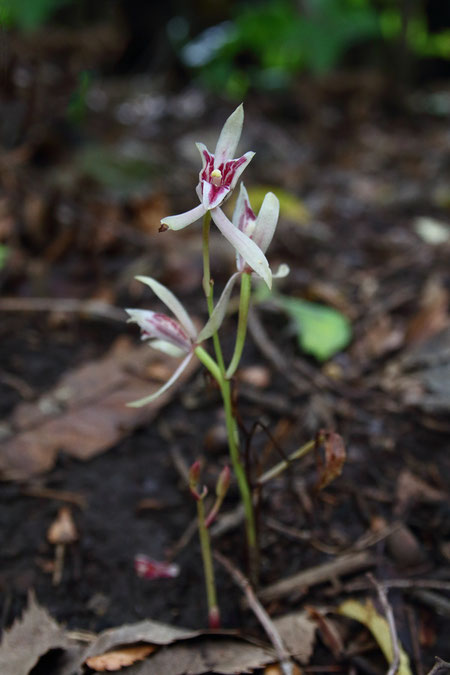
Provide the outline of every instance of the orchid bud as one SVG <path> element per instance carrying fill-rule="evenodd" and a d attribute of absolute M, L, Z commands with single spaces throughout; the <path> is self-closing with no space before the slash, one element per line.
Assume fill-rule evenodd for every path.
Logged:
<path fill-rule="evenodd" d="M 192 495 L 196 501 L 202 500 L 208 495 L 208 490 L 205 485 L 200 493 L 198 487 L 201 469 L 201 464 L 199 460 L 196 460 L 192 465 L 189 471 L 189 485 L 190 491 Z"/>
<path fill-rule="evenodd" d="M 201 470 L 201 464 L 199 460 L 196 460 L 190 468 L 189 473 L 189 486 L 191 489 L 196 488 L 199 481 L 200 474 Z"/>
<path fill-rule="evenodd" d="M 219 476 L 216 486 L 216 494 L 218 499 L 223 500 L 229 488 L 231 475 L 227 464 L 222 470 Z"/>

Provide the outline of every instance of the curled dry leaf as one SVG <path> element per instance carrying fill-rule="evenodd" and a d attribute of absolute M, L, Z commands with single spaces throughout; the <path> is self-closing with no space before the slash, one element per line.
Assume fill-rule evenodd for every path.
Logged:
<path fill-rule="evenodd" d="M 67 647 L 68 641 L 63 630 L 50 616 L 47 611 L 37 604 L 34 595 L 30 594 L 28 606 L 24 612 L 22 617 L 16 620 L 10 629 L 4 631 L 0 647 L 0 671 L 2 675 L 28 675 L 40 660 L 42 656 L 52 650 L 61 650 Z"/>
<path fill-rule="evenodd" d="M 313 607 L 308 607 L 308 612 L 312 620 L 316 623 L 323 641 L 330 649 L 335 659 L 339 659 L 344 652 L 344 648 L 341 637 L 334 622 L 327 617 L 326 617 L 324 613 Z"/>
<path fill-rule="evenodd" d="M 93 670 L 98 672 L 111 671 L 116 671 L 124 667 L 129 666 L 139 661 L 144 660 L 147 656 L 155 651 L 156 647 L 152 645 L 136 645 L 138 646 L 125 647 L 107 652 L 101 655 L 91 657 L 86 660 L 86 665 Z"/>
<path fill-rule="evenodd" d="M 367 600 L 364 605 L 358 601 L 350 599 L 341 604 L 338 609 L 339 614 L 355 620 L 365 625 L 372 634 L 382 651 L 387 661 L 391 664 L 394 658 L 392 642 L 389 626 L 387 620 L 377 612 L 371 600 Z M 412 675 L 408 656 L 400 644 L 399 648 L 400 656 L 400 664 L 396 675 Z"/>
<path fill-rule="evenodd" d="M 318 473 L 318 479 L 315 490 L 319 491 L 323 489 L 333 481 L 337 477 L 341 474 L 346 457 L 346 452 L 344 443 L 342 437 L 338 434 L 334 432 L 326 432 L 323 434 L 324 458 L 324 462 L 318 452 L 316 452 Z"/>
<path fill-rule="evenodd" d="M 303 664 L 308 664 L 313 653 L 316 635 L 316 626 L 313 620 L 308 616 L 306 612 L 301 611 L 287 614 L 274 620 L 275 626 L 289 653 Z"/>
<path fill-rule="evenodd" d="M 61 544 L 67 544 L 72 543 L 78 539 L 78 533 L 69 507 L 63 506 L 59 511 L 56 518 L 49 528 L 47 534 L 48 542 L 54 545 Z"/>

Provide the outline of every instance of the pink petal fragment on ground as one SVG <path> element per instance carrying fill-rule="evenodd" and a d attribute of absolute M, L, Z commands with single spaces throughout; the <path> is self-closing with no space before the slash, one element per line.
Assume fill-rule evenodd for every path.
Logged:
<path fill-rule="evenodd" d="M 141 578 L 150 579 L 175 578 L 179 576 L 180 570 L 179 565 L 162 561 L 158 561 L 143 554 L 137 554 L 134 559 L 134 566 L 137 576 Z"/>

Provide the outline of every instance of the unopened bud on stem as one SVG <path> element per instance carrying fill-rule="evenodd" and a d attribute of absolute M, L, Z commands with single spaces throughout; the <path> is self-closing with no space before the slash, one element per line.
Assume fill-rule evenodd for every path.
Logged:
<path fill-rule="evenodd" d="M 216 494 L 218 498 L 222 501 L 224 498 L 229 488 L 231 475 L 230 473 L 230 469 L 227 464 L 222 470 L 219 476 L 216 486 Z"/>

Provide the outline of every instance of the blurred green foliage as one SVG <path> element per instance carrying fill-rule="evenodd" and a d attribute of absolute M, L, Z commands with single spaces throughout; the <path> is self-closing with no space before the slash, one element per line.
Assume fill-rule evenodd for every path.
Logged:
<path fill-rule="evenodd" d="M 48 22 L 56 11 L 73 0 L 0 0 L 0 26 L 4 28 L 13 27 L 23 31 L 29 31 L 35 29 Z"/>
<path fill-rule="evenodd" d="M 216 92 L 226 93 L 231 98 L 241 99 L 250 87 L 267 90 L 284 88 L 295 74 L 303 70 L 318 76 L 337 67 L 351 48 L 359 44 L 367 54 L 373 44 L 382 45 L 398 42 L 402 39 L 402 3 L 394 0 L 303 0 L 301 7 L 292 0 L 264 0 L 257 4 L 236 4 L 232 20 L 205 31 L 180 49 L 181 57 L 194 71 L 204 85 Z M 417 2 L 407 24 L 406 43 L 412 53 L 420 57 L 450 58 L 450 31 L 446 30 L 436 34 L 429 33 L 422 3 Z"/>

